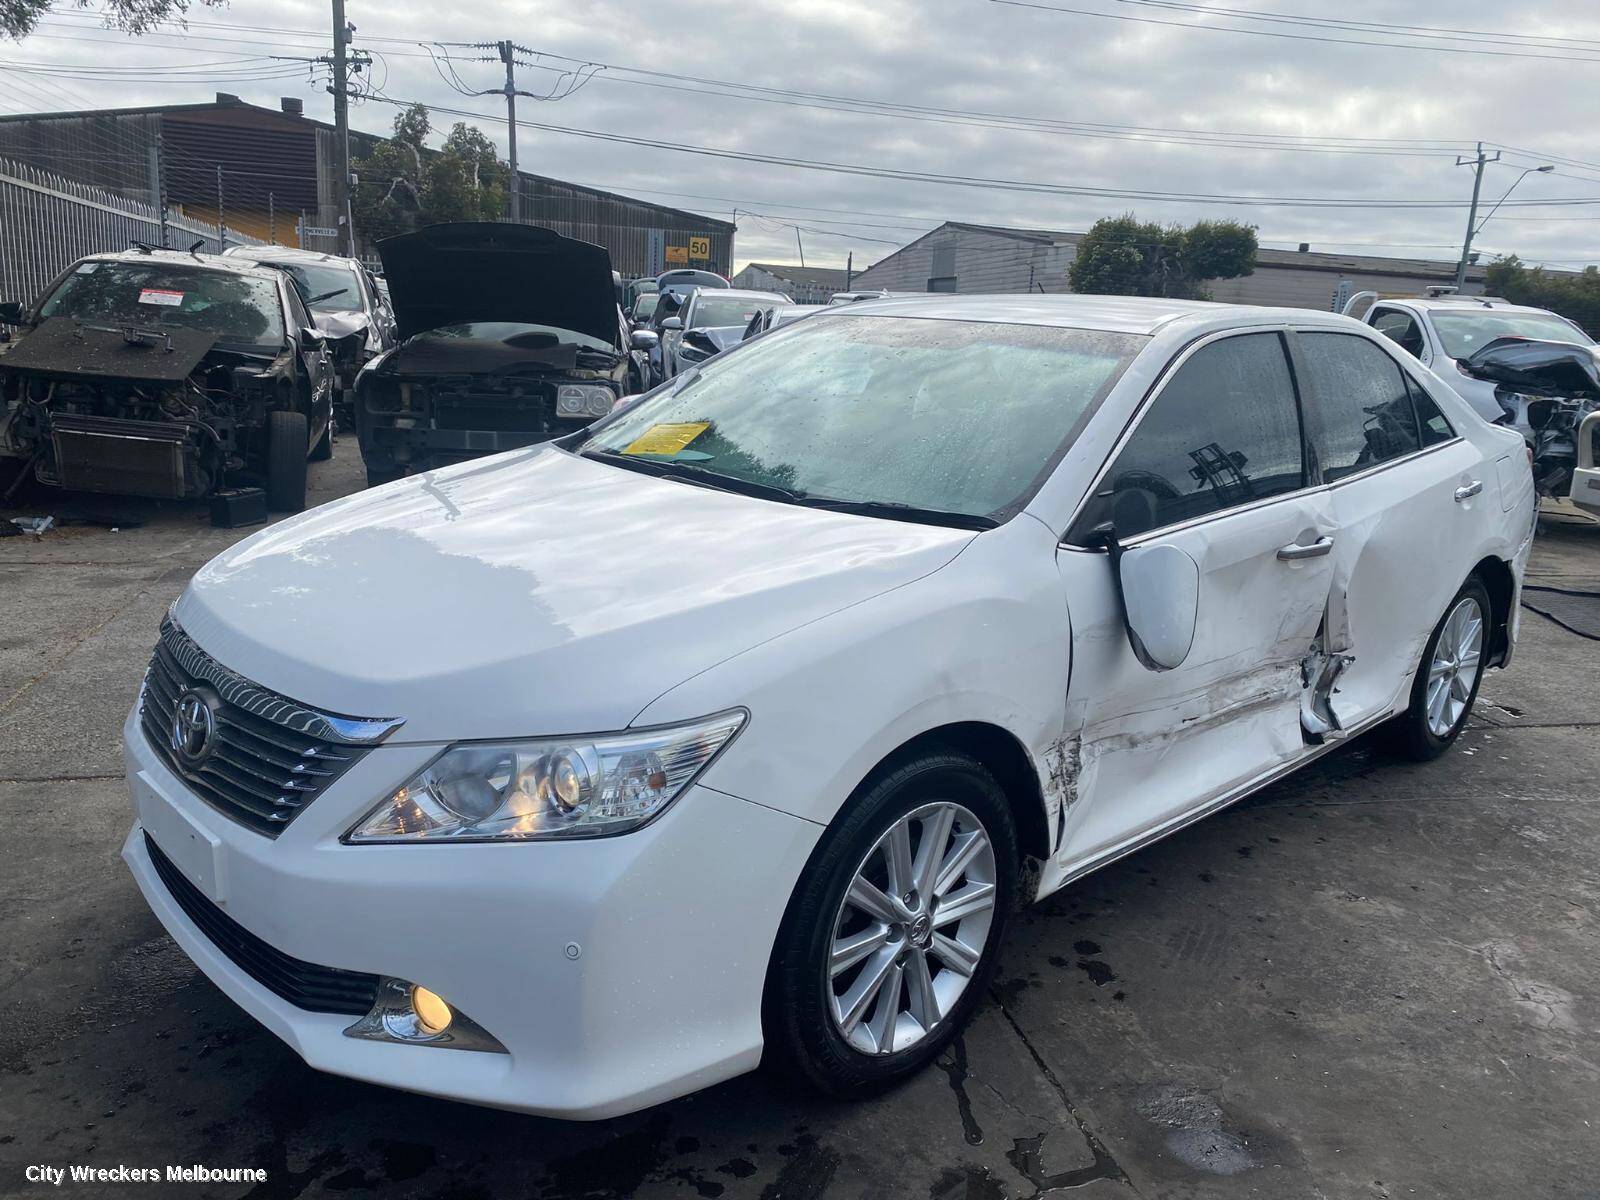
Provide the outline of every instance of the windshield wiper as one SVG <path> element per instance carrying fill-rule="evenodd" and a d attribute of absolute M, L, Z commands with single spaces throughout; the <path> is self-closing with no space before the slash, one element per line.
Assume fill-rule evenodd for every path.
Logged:
<path fill-rule="evenodd" d="M 308 306 L 313 305 L 340 295 L 346 294 L 350 289 L 342 287 L 310 298 L 306 302 Z"/>
<path fill-rule="evenodd" d="M 804 506 L 829 511 L 978 530 L 997 528 L 999 522 L 988 516 L 925 508 L 894 501 L 868 500 L 850 500 L 795 493 L 795 502 Z"/>
<path fill-rule="evenodd" d="M 587 450 L 581 452 L 581 456 L 617 464 L 660 477 L 673 478 L 712 490 L 796 503 L 801 502 L 802 494 L 780 486 L 760 483 L 729 476 L 694 464 L 605 450 Z"/>

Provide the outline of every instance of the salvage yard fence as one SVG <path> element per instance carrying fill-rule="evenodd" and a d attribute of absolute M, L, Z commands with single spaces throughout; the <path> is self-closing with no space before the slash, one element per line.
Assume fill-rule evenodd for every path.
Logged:
<path fill-rule="evenodd" d="M 57 275 L 83 255 L 127 250 L 135 240 L 154 246 L 162 243 L 163 219 L 159 208 L 28 165 L 0 157 L 0 300 L 14 300 L 30 306 Z M 167 246 L 185 249 L 199 240 L 203 251 L 218 253 L 225 245 L 260 244 L 257 239 L 170 212 L 165 221 Z"/>

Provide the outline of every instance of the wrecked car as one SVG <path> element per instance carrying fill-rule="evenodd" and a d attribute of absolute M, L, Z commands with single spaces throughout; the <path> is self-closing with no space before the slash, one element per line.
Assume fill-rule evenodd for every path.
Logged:
<path fill-rule="evenodd" d="M 1568 501 L 1600 517 L 1600 354 L 1593 346 L 1501 336 L 1462 360 L 1463 372 L 1494 386 L 1494 397 L 1503 412 L 1502 423 L 1522 434 L 1526 441 L 1539 494 Z"/>
<path fill-rule="evenodd" d="M 144 249 L 83 258 L 58 277 L 31 311 L 14 302 L 0 307 L 0 322 L 22 327 L 21 337 L 0 360 L 0 456 L 45 485 L 86 491 L 170 498 L 196 498 L 244 481 L 263 484 L 271 508 L 297 512 L 305 506 L 307 462 L 331 455 L 332 368 L 325 340 L 286 275 L 227 257 Z"/>
<path fill-rule="evenodd" d="M 654 337 L 628 333 L 618 305 L 608 253 L 600 246 L 567 238 L 542 226 L 465 222 L 431 226 L 379 242 L 401 344 L 368 363 L 356 384 L 356 427 L 370 487 L 414 472 L 560 437 L 607 414 L 621 396 L 645 390 L 642 359 Z"/>
<path fill-rule="evenodd" d="M 790 297 L 774 292 L 725 289 L 697 289 L 691 293 L 680 311 L 661 322 L 662 361 L 668 379 L 743 341 L 746 329 L 762 307 L 792 305 Z"/>
<path fill-rule="evenodd" d="M 172 609 L 123 739 L 136 816 L 122 854 L 154 913 L 206 976 L 316 1068 L 373 1082 L 561 1118 L 600 1119 L 655 1104 L 771 1062 L 835 1096 L 867 1096 L 932 1063 L 985 1001 L 1013 910 L 1240 799 L 1367 730 L 1415 761 L 1447 753 L 1467 721 L 1485 671 L 1510 659 L 1536 504 L 1521 437 L 1491 424 L 1379 334 L 1345 317 L 1306 311 L 1082 294 L 882 299 L 770 331 L 568 437 L 366 492 L 240 542 L 199 572 Z M 231 770 L 244 751 L 271 786 Z M 269 752 L 292 731 L 295 759 Z"/>
<path fill-rule="evenodd" d="M 366 363 L 395 344 L 395 323 L 389 303 L 379 290 L 375 279 L 358 260 L 274 245 L 230 247 L 224 254 L 282 270 L 292 277 L 307 305 L 317 329 L 325 335 L 337 377 L 337 412 L 342 428 L 353 428 L 353 389 L 356 376 Z"/>

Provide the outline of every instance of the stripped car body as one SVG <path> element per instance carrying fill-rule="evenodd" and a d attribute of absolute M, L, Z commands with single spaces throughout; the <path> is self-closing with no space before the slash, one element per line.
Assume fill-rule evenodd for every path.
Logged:
<path fill-rule="evenodd" d="M 356 427 L 371 484 L 481 455 L 527 446 L 567 433 L 609 412 L 620 396 L 642 390 L 616 299 L 608 252 L 537 226 L 466 222 L 429 227 L 380 242 L 401 344 L 370 362 L 356 381 Z"/>
<path fill-rule="evenodd" d="M 172 498 L 202 497 L 232 481 L 268 475 L 268 416 L 275 411 L 302 414 L 307 432 L 299 454 L 328 450 L 332 378 L 326 348 L 286 277 L 230 258 L 166 251 L 137 251 L 83 258 L 56 279 L 32 313 L 19 313 L 26 332 L 0 361 L 0 456 L 20 459 L 39 483 L 78 490 Z"/>

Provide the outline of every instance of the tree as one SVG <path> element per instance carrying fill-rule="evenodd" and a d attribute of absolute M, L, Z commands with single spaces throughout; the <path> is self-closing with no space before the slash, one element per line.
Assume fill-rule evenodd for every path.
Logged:
<path fill-rule="evenodd" d="M 1529 268 L 1513 254 L 1490 263 L 1485 272 L 1485 291 L 1515 303 L 1548 309 L 1575 322 L 1592 336 L 1600 336 L 1600 270 L 1591 264 L 1580 273 L 1551 274 L 1542 267 Z"/>
<path fill-rule="evenodd" d="M 1080 242 L 1068 275 L 1072 289 L 1081 293 L 1148 296 L 1174 298 L 1207 298 L 1204 281 L 1249 275 L 1254 270 L 1257 247 L 1255 228 L 1230 221 L 1201 221 L 1187 228 L 1140 222 L 1131 214 L 1098 220 Z"/>
<path fill-rule="evenodd" d="M 132 34 L 145 33 L 165 20 L 182 20 L 192 6 L 193 0 L 102 0 L 100 10 L 108 25 Z M 0 0 L 0 33 L 13 39 L 21 39 L 34 30 L 40 18 L 58 6 L 55 0 Z M 204 7 L 223 7 L 228 0 L 198 0 Z M 75 0 L 71 7 L 79 9 L 90 7 L 88 0 Z"/>
<path fill-rule="evenodd" d="M 352 203 L 356 233 L 372 241 L 429 224 L 450 221 L 497 219 L 503 212 L 507 172 L 498 159 L 493 143 L 480 130 L 459 122 L 450 131 L 441 150 L 429 150 L 425 143 L 433 128 L 426 108 L 418 103 L 396 115 L 391 136 L 353 166 L 359 181 Z"/>

